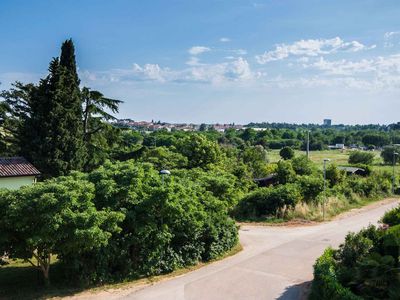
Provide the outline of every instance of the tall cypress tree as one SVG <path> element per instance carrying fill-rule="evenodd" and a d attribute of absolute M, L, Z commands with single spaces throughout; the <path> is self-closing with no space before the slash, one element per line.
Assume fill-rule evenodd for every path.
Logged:
<path fill-rule="evenodd" d="M 86 154 L 83 138 L 82 109 L 82 104 L 79 86 L 79 79 L 77 74 L 74 50 L 74 46 L 72 40 L 67 40 L 62 44 L 60 59 L 54 59 L 50 64 L 49 70 L 50 74 L 44 79 L 40 83 L 31 97 L 32 101 L 33 109 L 25 131 L 23 141 L 25 144 L 27 156 L 33 161 L 46 177 L 63 175 L 72 170 L 81 170 L 85 162 Z"/>

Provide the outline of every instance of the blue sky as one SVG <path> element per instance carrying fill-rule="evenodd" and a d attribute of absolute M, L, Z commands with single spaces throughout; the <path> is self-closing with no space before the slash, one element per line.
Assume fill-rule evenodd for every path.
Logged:
<path fill-rule="evenodd" d="M 75 0 L 65 1 L 37 0 L 33 1 L 1 0 L 0 5 L 0 88 L 9 88 L 12 81 L 35 82 L 45 74 L 51 57 L 58 56 L 61 42 L 70 37 L 74 40 L 82 84 L 101 91 L 107 96 L 125 100 L 119 116 L 140 120 L 159 120 L 175 122 L 225 122 L 246 123 L 252 121 L 311 123 L 321 123 L 323 118 L 332 118 L 334 123 L 389 123 L 399 121 L 400 93 L 400 2 L 383 0 L 342 1 L 316 0 L 217 1 L 195 0 L 179 1 Z"/>

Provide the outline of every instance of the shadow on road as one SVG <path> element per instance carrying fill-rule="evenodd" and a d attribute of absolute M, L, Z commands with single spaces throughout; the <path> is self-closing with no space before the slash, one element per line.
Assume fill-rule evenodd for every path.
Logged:
<path fill-rule="evenodd" d="M 276 299 L 281 300 L 307 300 L 310 290 L 312 281 L 309 281 L 305 282 L 290 286 L 290 287 L 286 288 L 282 295 L 278 298 Z"/>

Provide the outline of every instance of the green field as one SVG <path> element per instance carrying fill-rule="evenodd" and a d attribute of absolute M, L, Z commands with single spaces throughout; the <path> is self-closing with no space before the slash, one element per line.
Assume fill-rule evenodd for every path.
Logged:
<path fill-rule="evenodd" d="M 349 165 L 348 161 L 349 155 L 352 150 L 325 150 L 321 151 L 310 151 L 310 159 L 317 164 L 322 168 L 324 158 L 331 159 L 330 163 L 334 163 L 339 166 L 345 166 Z M 380 155 L 380 151 L 375 151 L 375 160 L 373 166 L 374 170 L 384 170 L 392 172 L 393 169 L 391 165 L 384 165 L 382 159 Z M 269 150 L 268 155 L 269 161 L 273 163 L 277 162 L 281 159 L 279 154 L 279 150 Z M 296 155 L 305 155 L 305 152 L 303 151 L 296 150 Z M 396 173 L 400 173 L 400 166 L 396 165 L 395 169 Z"/>

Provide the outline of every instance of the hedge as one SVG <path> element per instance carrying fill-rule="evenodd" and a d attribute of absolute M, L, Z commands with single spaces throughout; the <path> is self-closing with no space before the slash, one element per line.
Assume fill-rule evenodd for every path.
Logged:
<path fill-rule="evenodd" d="M 342 286 L 337 279 L 335 271 L 335 262 L 333 256 L 334 251 L 331 247 L 325 250 L 322 256 L 318 258 L 314 267 L 314 279 L 312 285 L 311 293 L 309 299 L 312 300 L 361 300 L 364 299 L 352 293 L 349 289 Z"/>

